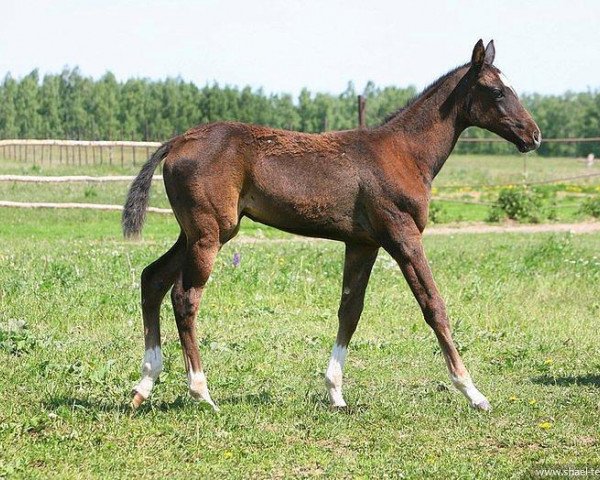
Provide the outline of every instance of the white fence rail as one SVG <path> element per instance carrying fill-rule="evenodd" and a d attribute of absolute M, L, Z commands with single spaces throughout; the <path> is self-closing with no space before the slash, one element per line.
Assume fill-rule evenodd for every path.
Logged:
<path fill-rule="evenodd" d="M 42 202 L 20 202 L 0 200 L 0 207 L 38 209 L 42 208 L 51 209 L 85 209 L 109 211 L 123 211 L 123 205 L 98 204 L 86 203 L 64 203 Z M 173 210 L 164 208 L 152 207 L 148 207 L 147 211 L 162 214 L 171 214 Z"/>

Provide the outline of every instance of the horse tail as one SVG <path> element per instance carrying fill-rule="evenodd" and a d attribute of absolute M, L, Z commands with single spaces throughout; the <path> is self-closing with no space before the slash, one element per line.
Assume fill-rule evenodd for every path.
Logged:
<path fill-rule="evenodd" d="M 149 201 L 149 193 L 154 172 L 158 165 L 167 155 L 171 147 L 171 142 L 166 142 L 158 148 L 146 163 L 144 164 L 139 173 L 132 183 L 129 190 L 122 214 L 122 228 L 125 238 L 139 238 L 145 219 Z"/>

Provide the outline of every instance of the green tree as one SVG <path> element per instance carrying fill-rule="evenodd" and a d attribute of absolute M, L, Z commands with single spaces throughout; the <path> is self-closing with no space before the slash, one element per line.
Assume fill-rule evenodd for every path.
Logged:
<path fill-rule="evenodd" d="M 19 133 L 17 127 L 17 117 L 15 100 L 17 95 L 18 85 L 16 81 L 7 73 L 0 88 L 0 135 L 4 138 L 17 138 Z"/>
<path fill-rule="evenodd" d="M 88 120 L 86 132 L 93 131 L 98 131 L 100 138 L 109 140 L 116 139 L 121 137 L 121 131 L 119 119 L 120 87 L 113 74 L 109 72 L 100 78 L 100 80 L 94 83 L 92 89 L 93 93 L 90 99 L 92 108 L 91 114 Z"/>
<path fill-rule="evenodd" d="M 22 138 L 38 138 L 42 135 L 41 128 L 42 123 L 41 121 L 38 88 L 39 78 L 37 68 L 24 77 L 18 84 L 14 102 L 16 111 L 18 112 L 16 119 L 16 125 L 17 135 Z"/>
<path fill-rule="evenodd" d="M 40 85 L 37 69 L 17 81 L 7 74 L 0 86 L 0 136 L 5 137 L 59 137 L 89 139 L 144 139 L 163 140 L 198 124 L 219 121 L 240 121 L 308 132 L 356 128 L 357 122 L 357 90 L 350 81 L 342 94 L 314 93 L 303 88 L 296 100 L 287 94 L 268 95 L 261 89 L 241 88 L 208 84 L 201 88 L 180 78 L 168 78 L 164 80 L 132 79 L 120 83 L 110 71 L 97 80 L 82 76 L 78 68 L 65 68 L 59 75 L 45 75 Z M 567 92 L 561 95 L 524 94 L 521 99 L 539 124 L 544 137 L 600 137 L 600 91 L 591 90 L 584 92 Z M 367 98 L 367 126 L 381 125 L 387 116 L 404 106 L 417 93 L 414 87 L 379 87 L 369 81 L 362 92 Z M 544 143 L 538 151 L 540 155 L 583 156 L 592 151 L 600 156 L 599 143 Z M 457 152 L 484 153 L 512 153 L 515 149 L 506 142 L 462 143 L 457 144 Z M 470 138 L 493 138 L 492 133 L 472 127 L 463 135 Z"/>
<path fill-rule="evenodd" d="M 59 76 L 55 75 L 45 75 L 41 86 L 39 90 L 39 98 L 41 122 L 40 133 L 47 138 L 60 138 L 64 137 L 65 133 L 63 129 L 64 123 L 61 114 L 61 80 Z"/>

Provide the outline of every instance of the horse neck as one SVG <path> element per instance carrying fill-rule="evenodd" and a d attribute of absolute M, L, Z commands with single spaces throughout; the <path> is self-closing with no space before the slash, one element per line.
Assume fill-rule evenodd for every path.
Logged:
<path fill-rule="evenodd" d="M 460 70 L 432 90 L 425 92 L 411 104 L 382 127 L 388 131 L 398 156 L 404 159 L 407 155 L 412 158 L 420 171 L 425 182 L 430 185 L 433 180 L 443 166 L 454 147 L 460 134 L 468 125 L 461 114 L 464 98 L 460 93 L 461 89 L 457 86 L 463 74 Z"/>

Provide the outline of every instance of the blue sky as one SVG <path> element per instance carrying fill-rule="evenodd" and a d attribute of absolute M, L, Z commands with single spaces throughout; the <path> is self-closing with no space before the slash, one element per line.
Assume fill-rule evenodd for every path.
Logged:
<path fill-rule="evenodd" d="M 456 65 L 466 62 L 477 39 L 495 39 L 497 63 L 519 92 L 558 93 L 600 88 L 600 2 L 596 1 L 438 1 L 288 1 L 215 1 L 139 1 L 1 0 L 2 26 L 0 33 L 0 76 L 10 72 L 18 78 L 37 67 L 41 73 L 58 72 L 65 66 L 79 66 L 84 74 L 98 77 L 110 69 L 119 78 L 180 76 L 201 85 L 210 82 L 242 86 L 263 87 L 265 91 L 297 93 L 305 86 L 313 91 L 342 92 L 349 80 L 361 89 L 369 79 L 381 86 L 390 85 L 423 87 Z"/>

